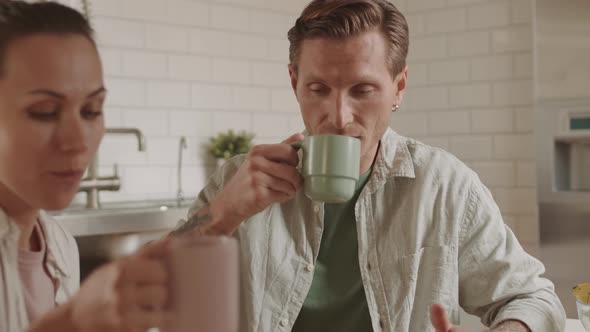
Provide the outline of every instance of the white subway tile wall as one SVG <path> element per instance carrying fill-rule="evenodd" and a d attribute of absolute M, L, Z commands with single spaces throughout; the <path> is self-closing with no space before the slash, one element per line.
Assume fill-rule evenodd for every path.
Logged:
<path fill-rule="evenodd" d="M 205 146 L 209 137 L 227 129 L 255 131 L 257 143 L 276 142 L 303 128 L 296 100 L 291 91 L 287 68 L 289 46 L 285 35 L 308 0 L 93 0 L 91 17 L 96 29 L 109 92 L 106 113 L 107 126 L 139 127 L 147 136 L 147 152 L 138 152 L 135 137 L 107 136 L 100 150 L 101 173 L 109 175 L 116 162 L 124 182 L 120 192 L 101 194 L 103 201 L 139 200 L 175 197 L 179 136 L 187 136 L 189 144 L 183 163 L 184 194 L 193 197 L 203 185 L 215 163 L 207 155 Z M 535 244 L 538 238 L 533 151 L 532 62 L 532 0 L 391 0 L 407 15 L 411 33 L 409 88 L 401 108 L 392 118 L 392 127 L 401 133 L 448 150 L 469 164 L 490 188 L 514 232 L 527 244 Z"/>
<path fill-rule="evenodd" d="M 532 54 L 532 0 L 405 0 L 412 39 L 409 58 L 409 89 L 401 109 L 393 117 L 391 124 L 398 132 L 417 138 L 428 144 L 447 149 L 472 167 L 491 191 L 499 205 L 508 224 L 526 246 L 538 244 L 538 234 L 533 129 L 534 124 Z"/>

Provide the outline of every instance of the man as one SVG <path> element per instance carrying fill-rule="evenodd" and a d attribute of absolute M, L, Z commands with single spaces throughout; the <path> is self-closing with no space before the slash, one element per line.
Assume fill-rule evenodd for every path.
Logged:
<path fill-rule="evenodd" d="M 234 158 L 219 170 L 200 194 L 190 213 L 192 219 L 180 227 L 176 232 L 194 231 L 202 234 L 235 235 L 241 242 L 243 331 L 459 331 L 459 307 L 478 316 L 494 331 L 561 331 L 564 326 L 564 312 L 550 281 L 540 277 L 545 269 L 541 263 L 525 253 L 512 233 L 504 224 L 500 213 L 489 192 L 474 173 L 450 154 L 401 136 L 389 129 L 390 116 L 401 104 L 407 81 L 408 27 L 403 15 L 386 0 L 313 0 L 289 32 L 290 48 L 289 74 L 308 134 L 337 134 L 358 137 L 361 141 L 361 176 L 355 197 L 346 204 L 323 204 L 310 201 L 301 191 L 301 178 L 296 169 L 299 159 L 296 151 L 288 144 L 303 137 L 296 134 L 280 144 L 255 146 L 248 155 Z"/>

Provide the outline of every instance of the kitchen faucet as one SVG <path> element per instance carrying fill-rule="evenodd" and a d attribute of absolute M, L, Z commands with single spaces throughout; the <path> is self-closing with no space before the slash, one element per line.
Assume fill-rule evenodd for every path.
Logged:
<path fill-rule="evenodd" d="M 94 158 L 88 169 L 87 175 L 81 182 L 79 192 L 86 192 L 86 208 L 91 209 L 96 209 L 100 207 L 99 192 L 102 191 L 117 191 L 120 189 L 121 183 L 118 173 L 118 167 L 116 163 L 114 166 L 114 172 L 113 176 L 101 177 L 98 174 L 98 152 L 94 157 Z M 145 151 L 146 145 L 146 139 L 142 132 L 136 128 L 107 128 L 104 134 L 127 135 L 135 135 L 138 141 L 138 151 Z"/>
<path fill-rule="evenodd" d="M 183 196 L 182 185 L 182 164 L 183 150 L 187 148 L 187 144 L 186 137 L 182 136 L 180 139 L 179 144 L 179 150 L 178 161 L 177 170 L 178 174 L 177 178 L 178 182 L 177 191 L 177 206 L 180 207 L 182 202 L 184 198 Z"/>

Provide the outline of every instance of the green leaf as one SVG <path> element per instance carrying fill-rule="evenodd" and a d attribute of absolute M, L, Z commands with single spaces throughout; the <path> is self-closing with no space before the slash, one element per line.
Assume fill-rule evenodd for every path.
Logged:
<path fill-rule="evenodd" d="M 215 158 L 223 158 L 228 159 L 236 155 L 246 153 L 251 149 L 253 140 L 255 136 L 253 133 L 243 132 L 237 133 L 232 130 L 229 130 L 224 133 L 220 133 L 216 136 L 209 139 L 209 143 L 208 152 Z"/>

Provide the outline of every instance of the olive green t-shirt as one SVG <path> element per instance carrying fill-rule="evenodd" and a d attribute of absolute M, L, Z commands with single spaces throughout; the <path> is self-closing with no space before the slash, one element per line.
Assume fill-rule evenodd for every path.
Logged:
<path fill-rule="evenodd" d="M 368 308 L 360 271 L 358 253 L 358 245 L 355 212 L 355 205 L 359 195 L 368 180 L 371 170 L 360 177 L 354 197 L 350 201 L 340 204 L 325 204 L 324 211 L 324 226 L 319 253 L 315 266 L 312 285 L 292 330 L 296 332 L 315 332 L 336 331 L 343 332 L 350 331 L 359 332 L 372 331 L 371 319 Z"/>

